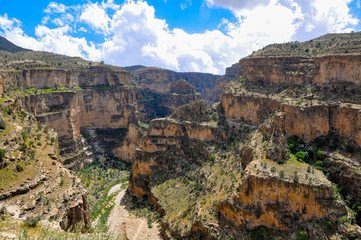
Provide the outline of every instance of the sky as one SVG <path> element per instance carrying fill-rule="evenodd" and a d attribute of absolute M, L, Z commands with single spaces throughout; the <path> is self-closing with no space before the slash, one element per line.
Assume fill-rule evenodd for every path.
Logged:
<path fill-rule="evenodd" d="M 77 56 L 90 60 L 120 66 L 140 65 L 160 67 L 185 72 L 203 72 L 223 74 L 225 69 L 251 53 L 269 44 L 308 40 L 329 33 L 356 32 L 361 30 L 361 0 L 166 0 L 60 0 L 56 1 L 36 0 L 0 0 L 0 35 L 22 47 L 34 50 L 47 51 L 70 56 Z"/>

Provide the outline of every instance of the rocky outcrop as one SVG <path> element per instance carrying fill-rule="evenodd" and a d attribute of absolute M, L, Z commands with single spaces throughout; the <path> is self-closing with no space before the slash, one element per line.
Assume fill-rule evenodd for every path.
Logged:
<path fill-rule="evenodd" d="M 3 70 L 0 74 L 0 78 L 7 91 L 14 89 L 21 89 L 16 93 L 20 95 L 19 104 L 23 108 L 31 111 L 40 121 L 48 126 L 57 130 L 60 142 L 61 154 L 64 158 L 64 164 L 70 167 L 80 168 L 87 153 L 82 150 L 84 146 L 81 138 L 81 131 L 88 129 L 120 130 L 125 133 L 118 136 L 108 134 L 103 140 L 111 145 L 110 153 L 123 160 L 130 162 L 143 131 L 139 126 L 138 121 L 148 122 L 155 117 L 164 117 L 171 114 L 177 107 L 200 99 L 200 95 L 194 91 L 194 87 L 184 80 L 180 81 L 168 81 L 169 87 L 166 92 L 153 91 L 136 87 L 132 74 L 120 68 L 99 65 L 94 67 L 89 67 L 85 69 L 75 68 L 32 68 L 15 71 Z M 33 88 L 34 91 L 27 92 L 26 88 Z"/>
<path fill-rule="evenodd" d="M 243 120 L 259 124 L 275 112 L 278 111 L 275 118 L 276 126 L 279 130 L 291 135 L 295 135 L 308 142 L 312 142 L 317 138 L 328 134 L 332 131 L 337 131 L 342 135 L 350 138 L 356 142 L 361 147 L 360 134 L 360 126 L 361 122 L 360 114 L 361 106 L 354 104 L 335 104 L 325 102 L 321 104 L 316 103 L 311 106 L 299 105 L 287 103 L 282 103 L 277 98 L 269 97 L 265 95 L 254 93 L 235 94 L 227 93 L 222 96 L 221 104 L 224 110 L 225 117 L 229 119 Z"/>
<path fill-rule="evenodd" d="M 224 114 L 226 118 L 231 119 L 243 120 L 259 124 L 266 119 L 275 111 L 280 108 L 281 104 L 276 100 L 271 99 L 266 96 L 254 94 L 255 95 L 246 93 L 241 95 L 235 94 L 222 94 L 221 105 L 224 110 Z"/>
<path fill-rule="evenodd" d="M 198 121 L 196 122 L 208 121 L 207 109 L 207 105 L 202 101 L 196 101 L 190 104 L 186 104 L 176 109 L 172 115 L 171 116 L 172 118 L 177 119 L 191 121 Z"/>
<path fill-rule="evenodd" d="M 241 59 L 239 63 L 240 69 L 240 73 L 249 81 L 260 84 L 271 85 L 303 85 L 312 84 L 319 85 L 335 83 L 352 83 L 357 85 L 361 84 L 360 78 L 359 78 L 361 71 L 361 56 L 347 55 L 342 55 L 338 56 L 310 57 L 278 57 L 256 58 L 257 57 Z"/>
<path fill-rule="evenodd" d="M 326 179 L 322 173 L 317 171 L 307 172 L 307 165 L 299 165 L 287 164 L 283 166 L 270 162 L 265 163 L 254 161 L 246 169 L 244 181 L 239 185 L 239 191 L 232 201 L 226 201 L 218 204 L 217 209 L 223 217 L 237 226 L 245 226 L 249 229 L 253 229 L 259 226 L 265 226 L 269 228 L 288 230 L 295 228 L 295 224 L 313 219 L 314 220 L 330 219 L 336 223 L 337 218 L 347 214 L 346 208 L 337 206 L 334 197 L 334 192 L 330 182 Z M 266 164 L 266 169 L 261 165 Z"/>
<path fill-rule="evenodd" d="M 171 93 L 182 94 L 195 94 L 195 90 L 193 86 L 191 84 L 184 80 L 178 80 L 180 81 L 172 82 L 170 86 L 170 91 Z"/>
<path fill-rule="evenodd" d="M 185 83 L 182 80 L 171 83 L 173 84 L 173 92 L 168 92 L 164 93 L 153 91 L 146 89 L 141 91 L 138 103 L 138 107 L 139 119 L 144 122 L 148 122 L 155 118 L 163 118 L 172 114 L 174 110 L 183 105 L 188 104 L 194 101 L 200 100 L 201 98 L 200 94 L 195 92 L 193 87 L 188 83 L 183 86 L 181 82 Z M 176 91 L 184 92 L 182 93 L 177 93 Z M 178 90 L 175 88 L 179 88 Z"/>
<path fill-rule="evenodd" d="M 133 68 L 128 68 L 135 76 L 139 81 L 140 86 L 146 89 L 152 90 L 158 92 L 163 92 L 161 93 L 169 92 L 173 81 L 177 81 L 182 79 L 188 82 L 193 86 L 197 92 L 201 94 L 202 98 L 207 101 L 210 101 L 212 97 L 212 92 L 215 87 L 216 81 L 220 76 L 211 74 L 203 73 L 180 73 L 169 70 L 158 68 L 139 68 L 131 69 Z"/>
<path fill-rule="evenodd" d="M 86 195 L 83 195 L 80 202 L 77 202 L 74 207 L 70 207 L 66 212 L 66 214 L 63 218 L 63 219 L 60 223 L 61 228 L 66 231 L 70 229 L 76 230 L 78 222 L 82 223 L 82 225 L 80 231 L 83 233 L 91 226 L 90 215 L 88 207 Z"/>
<path fill-rule="evenodd" d="M 239 71 L 239 63 L 236 63 L 231 66 L 232 67 L 227 67 L 224 75 L 216 80 L 214 89 L 209 93 L 205 99 L 207 99 L 208 102 L 212 103 L 219 102 L 221 98 L 222 94 L 223 88 L 225 85 L 227 83 L 231 81 L 238 75 Z"/>
<path fill-rule="evenodd" d="M 82 129 L 92 128 L 105 129 L 125 129 L 127 134 L 114 136 L 118 143 L 113 150 L 116 156 L 126 161 L 130 161 L 140 135 L 138 129 L 138 120 L 136 114 L 136 105 L 139 94 L 131 88 L 122 88 L 118 90 L 109 90 L 105 91 L 92 89 L 82 91 L 68 92 L 57 92 L 45 94 L 24 96 L 19 102 L 25 109 L 29 109 L 40 121 L 48 126 L 57 130 L 60 142 L 61 154 L 64 155 L 77 151 L 82 147 L 79 143 L 81 137 L 80 133 Z"/>
<path fill-rule="evenodd" d="M 132 82 L 134 78 L 132 74 L 120 68 L 116 70 L 106 67 L 99 66 L 97 67 L 93 67 L 86 69 L 41 69 L 43 68 L 35 69 L 30 69 L 14 71 L 2 71 L 0 74 L 4 80 L 4 85 L 7 90 L 19 88 L 19 89 L 30 88 L 52 88 L 56 86 L 67 86 L 71 87 L 76 86 L 83 87 L 106 86 L 117 86 Z"/>

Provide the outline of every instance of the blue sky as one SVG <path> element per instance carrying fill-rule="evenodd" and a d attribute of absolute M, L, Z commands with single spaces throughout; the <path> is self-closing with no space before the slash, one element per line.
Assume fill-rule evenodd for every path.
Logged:
<path fill-rule="evenodd" d="M 46 1 L 13 0 L 3 1 L 0 11 L 0 34 L 20 46 L 36 50 L 48 51 L 71 56 L 78 56 L 95 61 L 104 61 L 109 64 L 124 66 L 139 64 L 162 67 L 178 71 L 198 71 L 222 74 L 227 67 L 256 50 L 268 44 L 292 41 L 304 41 L 331 32 L 342 32 L 359 31 L 361 15 L 360 0 L 193 0 L 105 0 L 101 1 L 89 0 L 76 1 L 72 0 Z"/>

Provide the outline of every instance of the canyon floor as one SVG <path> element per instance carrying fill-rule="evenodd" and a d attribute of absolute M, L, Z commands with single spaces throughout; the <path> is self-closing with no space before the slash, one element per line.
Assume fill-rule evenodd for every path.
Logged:
<path fill-rule="evenodd" d="M 131 209 L 133 204 L 126 196 L 126 189 L 121 189 L 121 183 L 111 188 L 108 194 L 117 193 L 116 197 L 115 195 L 114 207 L 109 216 L 108 220 L 109 228 L 108 232 L 118 236 L 122 236 L 126 237 L 130 240 L 155 240 L 162 239 L 159 232 L 159 226 L 156 222 L 152 224 L 151 229 L 149 226 L 146 218 L 142 217 L 138 217 L 130 213 L 129 209 Z"/>

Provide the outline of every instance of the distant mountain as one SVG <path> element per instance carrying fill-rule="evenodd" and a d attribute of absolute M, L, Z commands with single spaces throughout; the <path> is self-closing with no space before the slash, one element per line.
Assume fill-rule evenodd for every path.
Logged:
<path fill-rule="evenodd" d="M 19 52 L 22 51 L 30 51 L 32 50 L 22 48 L 12 43 L 5 38 L 0 36 L 0 50 L 7 51 L 13 53 Z"/>
<path fill-rule="evenodd" d="M 122 67 L 122 68 L 130 72 L 133 72 L 140 69 L 146 68 L 148 68 L 142 65 L 132 65 L 134 66 L 130 66 Z"/>

